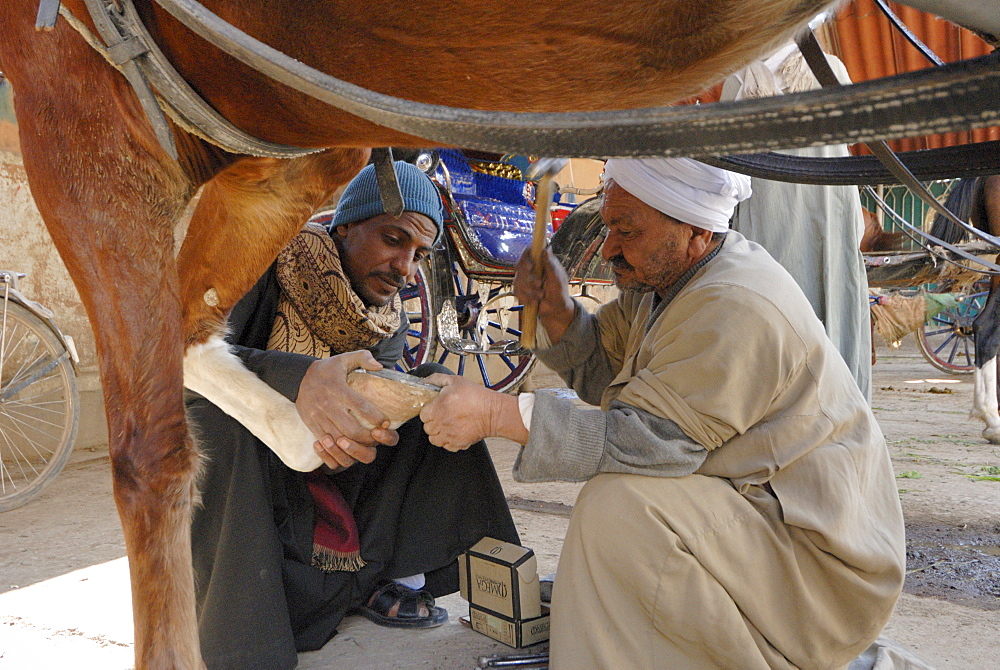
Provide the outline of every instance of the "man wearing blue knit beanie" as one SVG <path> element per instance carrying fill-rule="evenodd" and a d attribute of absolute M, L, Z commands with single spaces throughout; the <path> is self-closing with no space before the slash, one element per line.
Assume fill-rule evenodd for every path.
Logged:
<path fill-rule="evenodd" d="M 384 305 L 416 273 L 418 261 L 431 252 L 432 245 L 440 239 L 442 227 L 442 209 L 440 195 L 431 180 L 417 166 L 398 160 L 394 166 L 405 209 L 398 219 L 385 212 L 373 164 L 369 164 L 348 184 L 339 201 L 330 231 L 341 253 L 343 267 L 360 297 L 369 305 Z M 397 253 L 404 238 L 418 243 L 413 256 Z M 378 245 L 377 240 L 387 234 L 393 238 L 388 245 Z"/>
<path fill-rule="evenodd" d="M 202 503 L 192 518 L 192 546 L 202 654 L 209 669 L 295 668 L 298 652 L 319 649 L 332 637 L 345 614 L 358 613 L 383 626 L 425 628 L 440 625 L 449 616 L 433 599 L 458 590 L 457 556 L 485 536 L 520 542 L 485 442 L 455 454 L 431 445 L 418 418 L 395 429 L 364 430 L 361 425 L 389 426 L 382 413 L 346 386 L 349 370 L 392 367 L 402 358 L 409 324 L 399 294 L 442 235 L 442 204 L 436 185 L 414 165 L 396 161 L 394 167 L 405 207 L 398 217 L 384 211 L 373 164 L 366 167 L 346 186 L 329 227 L 310 221 L 233 311 L 229 321 L 232 350 L 264 381 L 296 403 L 299 414 L 318 439 L 313 448 L 325 465 L 308 474 L 293 470 L 242 425 L 203 398 L 191 396 L 186 404 L 203 452 Z M 427 363 L 411 372 L 422 377 L 445 368 Z"/>

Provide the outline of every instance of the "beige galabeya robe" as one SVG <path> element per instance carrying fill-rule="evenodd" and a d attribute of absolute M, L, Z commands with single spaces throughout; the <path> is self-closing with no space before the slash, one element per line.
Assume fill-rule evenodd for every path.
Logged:
<path fill-rule="evenodd" d="M 627 293 L 603 307 L 598 316 L 602 344 L 618 374 L 603 396 L 604 410 L 615 399 L 672 421 L 710 452 L 695 474 L 674 479 L 603 473 L 590 480 L 579 497 L 564 547 L 553 603 L 574 613 L 553 618 L 553 667 L 773 668 L 780 667 L 834 668 L 846 665 L 876 638 L 890 615 L 902 586 L 905 564 L 903 517 L 885 440 L 860 390 L 795 281 L 758 245 L 731 231 L 720 253 L 700 270 L 649 325 L 654 294 Z"/>

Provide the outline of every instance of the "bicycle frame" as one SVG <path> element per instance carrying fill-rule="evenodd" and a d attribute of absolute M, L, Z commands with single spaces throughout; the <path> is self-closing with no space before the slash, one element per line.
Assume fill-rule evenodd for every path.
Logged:
<path fill-rule="evenodd" d="M 3 298 L 4 304 L 1 326 L 6 333 L 6 303 L 11 301 L 20 305 L 39 318 L 52 332 L 66 350 L 69 355 L 74 372 L 78 372 L 79 356 L 72 336 L 64 335 L 53 320 L 55 314 L 39 303 L 25 296 L 17 287 L 18 280 L 26 277 L 25 273 L 4 270 L 0 270 L 0 292 Z M 6 342 L 0 342 L 0 363 L 2 363 Z"/>

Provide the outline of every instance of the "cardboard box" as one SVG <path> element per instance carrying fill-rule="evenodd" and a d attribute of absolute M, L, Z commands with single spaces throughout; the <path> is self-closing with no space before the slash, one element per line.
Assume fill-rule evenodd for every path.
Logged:
<path fill-rule="evenodd" d="M 470 622 L 473 629 L 512 647 L 518 648 L 547 640 L 549 636 L 549 616 L 547 607 L 543 610 L 540 599 L 536 560 L 532 550 L 491 538 L 484 538 L 459 558 L 461 596 L 470 603 Z"/>

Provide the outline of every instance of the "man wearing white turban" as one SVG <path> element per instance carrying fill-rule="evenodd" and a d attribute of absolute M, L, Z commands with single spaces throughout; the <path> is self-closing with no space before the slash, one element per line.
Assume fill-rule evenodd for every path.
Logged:
<path fill-rule="evenodd" d="M 550 253 L 536 277 L 527 254 L 520 261 L 514 290 L 523 303 L 539 303 L 539 357 L 596 409 L 582 409 L 561 395 L 540 391 L 515 397 L 494 393 L 458 378 L 431 378 L 446 388 L 420 415 L 432 443 L 454 451 L 492 434 L 523 444 L 513 472 L 517 481 L 584 481 L 564 542 L 552 598 L 551 667 L 555 669 L 608 668 L 842 668 L 870 645 L 888 619 L 902 586 L 905 563 L 902 513 L 885 442 L 865 399 L 795 281 L 763 248 L 726 228 L 736 203 L 750 195 L 749 179 L 687 159 L 608 160 L 601 213 L 608 230 L 602 256 L 612 264 L 621 295 L 592 316 L 568 296 L 565 273 Z"/>

